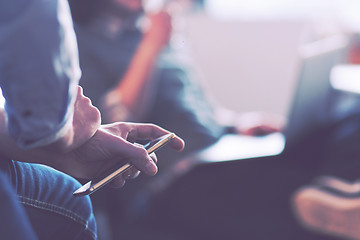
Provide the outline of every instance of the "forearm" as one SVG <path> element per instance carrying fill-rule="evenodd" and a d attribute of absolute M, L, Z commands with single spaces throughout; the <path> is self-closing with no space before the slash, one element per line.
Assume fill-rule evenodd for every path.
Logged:
<path fill-rule="evenodd" d="M 130 63 L 128 70 L 120 81 L 115 91 L 119 92 L 121 96 L 121 100 L 130 110 L 141 105 L 146 97 L 144 97 L 145 91 L 148 87 L 147 83 L 156 63 L 158 57 L 163 48 L 168 45 L 171 34 L 171 18 L 169 14 L 165 12 L 159 12 L 159 13 L 149 16 L 148 17 L 151 23 L 149 29 L 145 32 L 136 52 Z"/>
<path fill-rule="evenodd" d="M 129 67 L 123 78 L 119 82 L 115 90 L 121 97 L 122 102 L 131 109 L 139 104 L 144 88 L 148 79 L 151 74 L 157 59 L 160 49 L 156 49 L 147 42 L 143 40 L 139 46 L 133 58 L 130 63 Z"/>

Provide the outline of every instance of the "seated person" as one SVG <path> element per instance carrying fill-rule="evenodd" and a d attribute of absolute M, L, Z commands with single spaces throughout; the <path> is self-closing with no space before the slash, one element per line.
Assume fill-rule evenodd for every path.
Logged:
<path fill-rule="evenodd" d="M 155 155 L 148 155 L 143 148 L 129 142 L 154 139 L 169 132 L 152 124 L 118 123 L 100 126 L 100 113 L 82 93 L 82 89 L 78 85 L 80 74 L 75 36 L 68 5 L 65 0 L 54 1 L 34 0 L 4 1 L 0 10 L 0 77 L 0 86 L 6 100 L 5 109 L 0 107 L 0 189 L 2 204 L 6 211 L 0 211 L 1 235 L 3 239 L 97 239 L 97 230 L 90 197 L 75 198 L 72 194 L 80 185 L 76 179 L 91 179 L 109 167 L 130 161 L 135 167 L 117 178 L 113 183 L 117 188 L 123 186 L 126 180 L 137 176 L 139 170 L 153 176 L 157 171 Z M 183 146 L 182 140 L 177 137 L 169 144 L 180 150 Z M 15 199 L 19 202 L 11 203 Z"/>

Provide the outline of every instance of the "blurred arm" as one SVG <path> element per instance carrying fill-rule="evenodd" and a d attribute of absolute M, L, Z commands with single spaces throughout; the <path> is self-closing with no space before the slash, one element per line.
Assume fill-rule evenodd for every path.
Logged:
<path fill-rule="evenodd" d="M 147 86 L 147 81 L 155 65 L 157 58 L 163 47 L 167 45 L 169 41 L 171 32 L 171 18 L 169 14 L 165 12 L 160 12 L 150 17 L 151 25 L 144 35 L 142 40 L 139 45 L 132 60 L 131 61 L 128 69 L 123 78 L 119 80 L 119 84 L 106 96 L 106 103 L 112 105 L 118 103 L 125 105 L 130 112 L 136 115 L 143 104 L 145 92 Z"/>
<path fill-rule="evenodd" d="M 0 83 L 6 102 L 5 109 L 8 132 L 20 148 L 30 148 L 42 146 L 57 142 L 60 148 L 72 144 L 74 135 L 72 127 L 73 108 L 77 93 L 77 86 L 80 74 L 76 41 L 67 1 L 63 0 L 54 1 L 36 0 L 23 0 L 19 1 L 3 0 L 0 12 L 0 63 Z"/>

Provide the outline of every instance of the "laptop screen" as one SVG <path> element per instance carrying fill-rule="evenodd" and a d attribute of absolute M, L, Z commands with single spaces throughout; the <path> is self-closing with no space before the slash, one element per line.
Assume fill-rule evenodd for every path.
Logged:
<path fill-rule="evenodd" d="M 329 114 L 326 112 L 328 108 L 327 104 L 330 92 L 330 74 L 331 70 L 335 65 L 343 62 L 348 44 L 348 40 L 343 36 L 334 36 L 315 42 L 306 45 L 300 49 L 300 57 L 301 65 L 298 82 L 295 91 L 288 117 L 288 122 L 285 131 L 286 147 L 291 146 L 295 144 L 316 129 L 329 123 L 330 119 L 328 118 Z"/>

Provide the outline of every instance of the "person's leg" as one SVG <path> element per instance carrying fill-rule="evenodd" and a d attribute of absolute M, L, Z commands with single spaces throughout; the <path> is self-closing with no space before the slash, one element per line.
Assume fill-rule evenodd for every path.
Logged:
<path fill-rule="evenodd" d="M 1 239 L 6 239 L 19 240 L 21 239 L 36 240 L 37 238 L 31 226 L 31 225 L 22 205 L 18 201 L 16 194 L 8 178 L 4 172 L 0 170 L 0 197 L 1 201 L 0 208 L 0 233 Z"/>
<path fill-rule="evenodd" d="M 24 206 L 33 228 L 39 239 L 96 239 L 96 224 L 92 209 L 92 205 L 89 197 L 75 197 L 72 195 L 73 191 L 80 187 L 80 183 L 73 178 L 52 168 L 42 165 L 12 161 L 9 165 L 9 171 L 12 182 L 17 192 L 19 200 Z"/>

